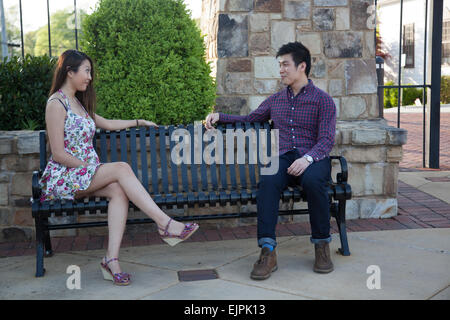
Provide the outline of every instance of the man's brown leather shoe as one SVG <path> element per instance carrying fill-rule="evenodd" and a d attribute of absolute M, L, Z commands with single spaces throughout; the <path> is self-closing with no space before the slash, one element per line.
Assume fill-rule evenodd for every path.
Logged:
<path fill-rule="evenodd" d="M 330 257 L 330 254 L 329 243 L 325 242 L 320 242 L 317 244 L 315 244 L 315 257 L 314 272 L 321 273 L 328 273 L 334 270 L 334 267 Z"/>
<path fill-rule="evenodd" d="M 271 273 L 277 270 L 277 266 L 276 253 L 274 248 L 271 252 L 269 248 L 262 248 L 259 259 L 254 265 L 254 267 L 251 273 L 250 277 L 255 280 L 262 280 L 266 279 L 270 277 Z"/>

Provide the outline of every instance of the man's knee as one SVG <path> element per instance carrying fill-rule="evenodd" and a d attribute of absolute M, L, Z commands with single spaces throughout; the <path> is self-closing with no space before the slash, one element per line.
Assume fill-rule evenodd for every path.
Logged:
<path fill-rule="evenodd" d="M 326 187 L 327 182 L 321 177 L 305 172 L 301 182 L 302 187 L 307 191 L 316 192 L 314 191 L 319 191 Z"/>

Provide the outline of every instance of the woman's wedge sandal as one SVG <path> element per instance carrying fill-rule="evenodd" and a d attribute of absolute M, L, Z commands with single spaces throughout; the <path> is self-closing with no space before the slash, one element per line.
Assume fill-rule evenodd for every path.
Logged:
<path fill-rule="evenodd" d="M 123 272 L 119 273 L 114 273 L 114 275 L 108 265 L 110 262 L 118 260 L 117 258 L 113 258 L 109 260 L 107 260 L 105 256 L 105 259 L 106 263 L 101 262 L 101 270 L 103 274 L 104 279 L 107 280 L 111 280 L 116 285 L 125 286 L 130 284 L 131 280 L 131 276 L 128 274 Z"/>
<path fill-rule="evenodd" d="M 186 224 L 184 229 L 181 233 L 180 235 L 175 235 L 168 232 L 168 229 L 170 224 L 173 219 L 171 217 L 170 219 L 166 226 L 164 230 L 161 228 L 158 229 L 165 232 L 161 235 L 162 240 L 163 240 L 171 246 L 174 246 L 180 242 L 181 242 L 188 239 L 193 234 L 197 231 L 199 227 L 198 224 L 194 223 L 188 223 Z"/>

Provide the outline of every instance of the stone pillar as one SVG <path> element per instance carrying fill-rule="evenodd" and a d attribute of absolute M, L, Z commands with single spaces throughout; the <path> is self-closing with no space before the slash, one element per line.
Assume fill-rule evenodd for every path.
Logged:
<path fill-rule="evenodd" d="M 33 170 L 39 170 L 39 132 L 27 131 L 0 131 L 0 242 L 15 241 L 27 241 L 33 239 L 34 235 L 34 222 L 31 212 L 31 204 L 30 199 L 32 195 L 31 178 Z"/>
<path fill-rule="evenodd" d="M 379 117 L 377 98 L 377 80 L 375 60 L 373 0 L 203 0 L 202 33 L 206 35 L 207 58 L 212 64 L 217 84 L 216 112 L 247 114 L 256 109 L 263 100 L 283 88 L 280 81 L 278 63 L 275 56 L 280 46 L 288 42 L 299 41 L 309 48 L 312 58 L 310 77 L 316 86 L 330 94 L 336 104 L 338 118 L 335 146 L 331 154 L 345 156 L 349 163 L 349 178 L 353 191 L 353 198 L 347 205 L 348 218 L 389 217 L 397 215 L 397 187 L 398 165 L 402 157 L 402 146 L 406 141 L 406 131 L 388 126 L 385 120 Z M 334 178 L 338 165 L 333 165 Z"/>

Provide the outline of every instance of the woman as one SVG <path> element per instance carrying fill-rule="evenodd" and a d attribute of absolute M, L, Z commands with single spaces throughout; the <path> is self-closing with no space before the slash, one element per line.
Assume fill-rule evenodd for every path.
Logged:
<path fill-rule="evenodd" d="M 93 138 L 97 127 L 107 130 L 119 130 L 135 126 L 157 126 L 154 122 L 143 120 L 109 120 L 95 114 L 95 92 L 92 84 L 94 73 L 92 60 L 84 53 L 74 50 L 67 50 L 59 58 L 55 71 L 45 116 L 48 136 L 52 154 L 40 182 L 42 193 L 41 201 L 50 200 L 57 198 L 71 200 L 92 196 L 109 198 L 108 217 L 109 242 L 107 252 L 101 263 L 101 269 L 105 278 L 118 285 L 129 285 L 131 276 L 121 271 L 118 259 L 120 246 L 127 219 L 129 200 L 156 222 L 162 239 L 172 246 L 187 239 L 199 228 L 195 223 L 185 225 L 170 218 L 157 206 L 135 175 L 129 165 L 123 162 L 100 163 L 92 144 Z"/>

